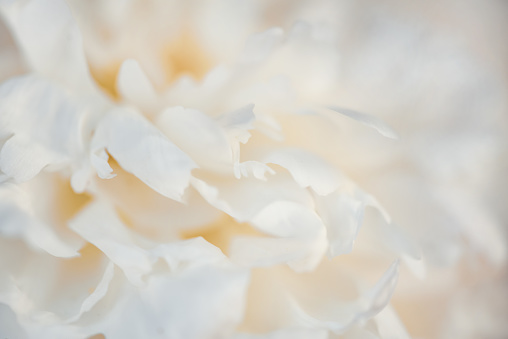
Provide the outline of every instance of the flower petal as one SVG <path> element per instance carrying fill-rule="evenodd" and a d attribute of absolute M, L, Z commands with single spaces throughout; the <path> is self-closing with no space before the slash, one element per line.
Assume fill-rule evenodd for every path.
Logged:
<path fill-rule="evenodd" d="M 61 88 L 41 78 L 30 75 L 11 79 L 0 86 L 0 138 L 9 138 L 0 152 L 0 167 L 3 172 L 19 182 L 26 181 L 38 174 L 42 168 L 49 164 L 56 165 L 69 164 L 72 160 L 77 161 L 83 153 L 81 124 L 88 113 L 89 101 L 71 97 Z"/>
<path fill-rule="evenodd" d="M 400 339 L 409 339 L 411 338 L 404 326 L 392 307 L 388 304 L 374 319 L 381 339 L 389 338 Z"/>
<path fill-rule="evenodd" d="M 328 339 L 328 332 L 324 330 L 300 329 L 283 329 L 277 331 L 261 334 L 246 334 L 248 333 L 237 334 L 232 337 L 232 339 Z"/>
<path fill-rule="evenodd" d="M 199 266 L 212 264 L 227 265 L 227 259 L 220 249 L 209 243 L 201 237 L 171 243 L 162 244 L 154 248 L 151 251 L 154 255 L 165 260 L 168 265 L 171 272 L 176 272 L 180 270 L 190 268 L 194 266 Z"/>
<path fill-rule="evenodd" d="M 0 185 L 0 217 L 2 221 L 0 224 L 0 234 L 5 237 L 14 238 L 21 237 L 34 248 L 43 250 L 52 255 L 58 257 L 74 257 L 79 255 L 77 251 L 83 244 L 81 241 L 64 237 L 49 225 L 34 215 L 30 193 L 26 190 L 17 185 L 8 182 Z"/>
<path fill-rule="evenodd" d="M 23 339 L 27 338 L 27 335 L 18 322 L 16 315 L 8 305 L 0 303 L 0 337 L 5 338 L 16 338 Z"/>
<path fill-rule="evenodd" d="M 60 162 L 64 160 L 61 154 L 52 151 L 39 144 L 31 142 L 27 137 L 17 136 L 13 136 L 4 143 L 0 152 L 0 169 L 8 176 L 13 178 L 16 182 L 24 182 L 29 180 L 36 176 L 43 168 L 50 164 Z"/>
<path fill-rule="evenodd" d="M 0 301 L 9 305 L 16 313 L 22 328 L 31 334 L 27 337 L 53 338 L 58 335 L 51 336 L 49 333 L 67 332 L 75 334 L 63 337 L 76 338 L 83 337 L 81 329 L 68 323 L 82 314 L 83 306 L 96 302 L 103 297 L 100 293 L 90 292 L 91 289 L 101 289 L 108 272 L 107 267 L 108 261 L 99 250 L 90 246 L 80 252 L 80 257 L 64 260 L 47 254 L 34 252 L 19 242 L 1 240 L 2 250 L 16 255 L 16 262 L 4 257 L 0 261 L 1 272 L 0 277 L 0 284 L 2 288 L 0 295 Z M 39 328 L 41 334 L 35 334 Z"/>
<path fill-rule="evenodd" d="M 337 189 L 341 183 L 341 177 L 338 171 L 325 161 L 318 156 L 300 149 L 292 148 L 286 148 L 273 151 L 262 158 L 263 162 L 277 164 L 287 169 L 291 174 L 297 183 L 303 187 L 310 187 L 316 191 L 319 195 L 328 195 Z"/>
<path fill-rule="evenodd" d="M 232 153 L 230 143 L 227 135 L 221 126 L 211 118 L 199 111 L 191 109 L 186 109 L 182 107 L 173 107 L 165 110 L 159 115 L 156 124 L 168 137 L 172 141 L 181 149 L 189 155 L 200 167 L 227 173 L 230 171 L 232 163 Z"/>
<path fill-rule="evenodd" d="M 396 285 L 398 274 L 398 259 L 388 269 L 374 287 L 367 291 L 355 302 L 349 305 L 346 312 L 341 311 L 339 314 L 346 315 L 346 319 L 342 315 L 343 321 L 331 320 L 321 320 L 309 315 L 293 300 L 294 311 L 296 316 L 301 318 L 302 324 L 307 324 L 308 327 L 318 329 L 327 329 L 337 334 L 345 333 L 354 324 L 368 320 L 377 314 L 387 306 Z M 341 318 L 339 315 L 337 319 Z"/>
<path fill-rule="evenodd" d="M 265 207 L 276 201 L 285 200 L 294 202 L 313 209 L 314 203 L 312 197 L 309 192 L 297 185 L 287 173 L 278 173 L 263 181 L 253 178 L 243 178 L 239 180 L 219 178 L 207 178 L 207 182 L 193 177 L 192 183 L 193 187 L 212 205 L 230 215 L 234 218 L 241 222 L 250 220 Z"/>
<path fill-rule="evenodd" d="M 394 139 L 398 139 L 397 133 L 389 126 L 381 120 L 373 116 L 363 113 L 349 109 L 336 106 L 328 106 L 327 108 L 348 117 L 358 121 L 374 129 L 384 136 L 388 138 Z"/>
<path fill-rule="evenodd" d="M 250 104 L 243 107 L 227 113 L 223 114 L 217 118 L 218 123 L 224 128 L 229 137 L 233 138 L 242 143 L 246 143 L 250 137 L 248 130 L 253 129 L 253 125 L 252 125 L 255 120 L 255 116 L 253 111 L 254 107 L 254 104 Z"/>
<path fill-rule="evenodd" d="M 248 267 L 269 267 L 281 264 L 287 264 L 296 272 L 308 272 L 314 269 L 321 261 L 327 247 L 327 243 L 324 229 L 321 233 L 310 239 L 286 238 L 237 237 L 233 239 L 230 248 L 231 255 L 231 260 L 240 265 Z"/>
<path fill-rule="evenodd" d="M 83 93 L 95 91 L 88 69 L 83 48 L 81 35 L 68 7 L 63 0 L 30 0 L 21 2 L 5 3 L 1 4 L 0 9 L 7 21 L 25 57 L 32 68 L 37 72 L 51 79 L 55 79 L 63 85 Z"/>
<path fill-rule="evenodd" d="M 135 175 L 150 187 L 159 193 L 175 200 L 180 200 L 191 177 L 191 170 L 196 167 L 195 163 L 183 152 L 163 135 L 157 128 L 136 111 L 127 108 L 113 110 L 102 120 L 97 128 L 92 147 L 95 151 L 106 148 L 124 170 Z"/>
<path fill-rule="evenodd" d="M 109 180 L 101 180 L 96 178 L 93 183 L 96 195 L 110 202 L 114 205 L 118 212 L 127 223 L 131 229 L 140 235 L 158 242 L 174 241 L 180 239 L 182 231 L 187 231 L 209 225 L 219 218 L 222 213 L 204 200 L 196 190 L 190 187 L 186 190 L 183 197 L 184 203 L 173 200 L 162 195 L 153 190 L 132 174 L 125 172 L 118 164 L 113 164 L 116 176 Z"/>
<path fill-rule="evenodd" d="M 267 234 L 279 237 L 295 237 L 304 239 L 318 234 L 321 229 L 324 225 L 319 217 L 316 213 L 302 205 L 291 201 L 280 200 L 272 203 L 263 208 L 260 212 L 255 215 L 250 222 L 258 229 Z"/>
<path fill-rule="evenodd" d="M 108 305 L 110 309 L 97 308 L 95 316 L 96 322 L 89 327 L 96 333 L 102 333 L 109 339 L 148 337 L 153 338 L 226 338 L 232 333 L 243 317 L 246 290 L 249 274 L 244 270 L 206 265 L 187 269 L 176 275 L 162 274 L 148 276 L 144 286 L 134 289 L 125 283 L 115 288 L 120 292 L 116 301 Z"/>
<path fill-rule="evenodd" d="M 68 320 L 69 323 L 75 322 L 86 312 L 90 311 L 106 294 L 108 290 L 110 282 L 112 281 L 114 274 L 114 265 L 111 261 L 106 268 L 103 277 L 94 289 L 92 293 L 82 302 L 81 307 L 78 313 L 73 317 Z"/>
<path fill-rule="evenodd" d="M 363 214 L 365 206 L 363 202 L 344 193 L 339 192 L 335 192 L 325 197 L 316 197 L 316 208 L 319 214 L 327 228 L 327 234 L 330 245 L 329 250 L 329 256 L 333 257 L 351 252 L 356 238 L 363 220 Z"/>
<path fill-rule="evenodd" d="M 122 98 L 127 102 L 133 104 L 146 113 L 154 113 L 158 99 L 157 94 L 152 84 L 137 61 L 133 59 L 128 59 L 123 62 L 120 68 L 117 79 L 117 89 Z"/>
<path fill-rule="evenodd" d="M 106 203 L 97 201 L 89 205 L 72 220 L 69 223 L 70 228 L 98 248 L 123 270 L 127 278 L 135 285 L 140 285 L 142 276 L 150 271 L 155 260 L 150 254 L 139 246 L 136 242 L 135 235 L 126 228 L 114 212 L 113 208 Z"/>

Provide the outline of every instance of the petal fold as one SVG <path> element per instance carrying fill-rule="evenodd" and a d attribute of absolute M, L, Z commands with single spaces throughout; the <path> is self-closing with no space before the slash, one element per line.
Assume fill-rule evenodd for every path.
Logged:
<path fill-rule="evenodd" d="M 135 175 L 147 185 L 159 193 L 174 200 L 181 200 L 184 191 L 188 185 L 191 177 L 191 169 L 198 167 L 186 154 L 175 145 L 160 131 L 139 113 L 132 109 L 120 108 L 111 111 L 99 124 L 92 141 L 92 149 L 99 152 L 105 148 L 115 159 L 123 169 Z"/>

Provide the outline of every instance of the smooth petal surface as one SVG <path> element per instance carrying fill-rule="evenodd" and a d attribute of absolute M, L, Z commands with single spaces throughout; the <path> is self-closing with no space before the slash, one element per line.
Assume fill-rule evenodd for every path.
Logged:
<path fill-rule="evenodd" d="M 354 242 L 362 224 L 365 205 L 362 201 L 343 193 L 336 192 L 324 197 L 318 197 L 316 200 L 317 206 L 317 210 L 327 228 L 327 235 L 330 245 L 328 254 L 332 257 L 342 254 L 348 253 L 352 251 Z"/>
<path fill-rule="evenodd" d="M 123 224 L 115 214 L 113 208 L 106 203 L 101 204 L 96 202 L 90 205 L 75 218 L 70 222 L 70 226 L 73 230 L 102 251 L 117 265 L 122 269 L 129 280 L 134 284 L 141 285 L 141 277 L 150 271 L 155 260 L 149 253 L 142 248 L 136 242 L 136 238 Z"/>
<path fill-rule="evenodd" d="M 239 334 L 235 335 L 232 339 L 294 339 L 328 339 L 328 333 L 323 330 L 295 329 L 288 329 L 286 330 L 281 330 L 273 332 L 262 334 Z"/>
<path fill-rule="evenodd" d="M 384 136 L 388 138 L 394 139 L 398 139 L 398 136 L 394 130 L 384 122 L 373 116 L 368 115 L 364 113 L 358 112 L 350 109 L 334 106 L 328 106 L 329 109 L 348 117 L 358 121 L 374 129 Z"/>
<path fill-rule="evenodd" d="M 10 183 L 4 183 L 0 185 L 0 216 L 2 220 L 0 224 L 0 234 L 5 237 L 12 238 L 21 238 L 34 248 L 42 250 L 57 257 L 73 257 L 78 256 L 78 250 L 83 245 L 83 241 L 73 241 L 68 238 L 66 239 L 53 228 L 45 222 L 37 217 L 33 208 L 30 193 L 17 185 Z"/>
<path fill-rule="evenodd" d="M 4 304 L 0 304 L 0 336 L 7 338 L 11 337 L 12 338 L 16 338 L 23 339 L 27 338 L 27 334 L 21 327 L 17 320 L 16 315 L 8 305 Z"/>
<path fill-rule="evenodd" d="M 30 0 L 30 1 L 6 3 L 0 4 L 0 10 L 6 19 L 25 57 L 33 70 L 49 78 L 57 81 L 63 85 L 85 93 L 94 91 L 83 48 L 81 35 L 77 26 L 66 3 L 60 0 Z"/>
<path fill-rule="evenodd" d="M 295 303 L 294 308 L 295 314 L 299 316 L 303 322 L 312 328 L 322 328 L 327 329 L 335 333 L 340 334 L 345 332 L 353 325 L 367 320 L 381 311 L 388 303 L 395 288 L 398 275 L 398 261 L 395 261 L 381 278 L 374 287 L 368 290 L 355 302 L 345 307 L 351 308 L 347 313 L 337 312 L 337 318 L 340 318 L 339 314 L 346 314 L 342 321 L 334 320 L 321 320 L 311 316 L 304 311 L 300 306 Z M 328 311 L 330 315 L 334 313 L 333 309 Z"/>
<path fill-rule="evenodd" d="M 72 97 L 63 89 L 44 79 L 34 76 L 23 76 L 3 83 L 0 88 L 0 138 L 11 138 L 5 143 L 0 152 L 0 169 L 5 173 L 19 182 L 27 181 L 35 176 L 43 168 L 48 165 L 59 165 L 68 164 L 83 154 L 82 141 L 82 125 L 87 113 L 88 102 Z"/>
<path fill-rule="evenodd" d="M 286 200 L 302 204 L 303 206 L 312 207 L 314 203 L 310 194 L 295 183 L 290 176 L 284 173 L 280 173 L 269 177 L 265 182 L 254 178 L 243 178 L 234 181 L 226 180 L 219 178 L 211 178 L 207 182 L 193 178 L 192 184 L 210 204 L 222 210 L 236 219 L 240 221 L 249 221 L 260 211 L 271 203 L 281 200 Z"/>
<path fill-rule="evenodd" d="M 232 154 L 230 142 L 228 136 L 220 124 L 200 111 L 178 107 L 166 109 L 158 116 L 156 124 L 168 137 L 174 143 L 191 157 L 200 167 L 223 172 L 231 169 L 232 163 Z"/>
<path fill-rule="evenodd" d="M 380 312 L 374 319 L 377 325 L 377 328 L 380 335 L 380 338 L 409 339 L 411 338 L 404 326 L 399 319 L 391 306 L 388 306 Z"/>
<path fill-rule="evenodd" d="M 247 42 L 244 50 L 240 58 L 241 62 L 249 64 L 254 64 L 259 63 L 263 61 L 270 56 L 270 55 L 276 48 L 280 46 L 282 42 L 284 37 L 284 31 L 280 28 L 275 27 L 265 31 L 251 36 Z"/>
<path fill-rule="evenodd" d="M 270 235 L 280 237 L 289 237 L 302 238 L 311 237 L 317 234 L 324 226 L 318 215 L 313 211 L 295 202 L 287 201 L 274 201 L 264 208 L 251 220 L 251 224 L 263 232 Z"/>
<path fill-rule="evenodd" d="M 276 164 L 286 168 L 291 174 L 297 183 L 303 187 L 310 187 L 320 195 L 328 195 L 337 189 L 341 183 L 341 176 L 339 172 L 324 160 L 313 154 L 299 149 L 288 149 L 275 150 L 271 152 L 263 158 L 263 162 Z"/>
<path fill-rule="evenodd" d="M 92 292 L 82 303 L 78 313 L 73 317 L 68 320 L 69 323 L 75 322 L 85 313 L 91 310 L 106 294 L 108 290 L 110 283 L 114 276 L 114 265 L 111 261 L 106 268 L 104 274 L 102 278 Z"/>
<path fill-rule="evenodd" d="M 61 162 L 63 159 L 61 155 L 38 144 L 35 144 L 25 137 L 19 136 L 13 136 L 3 144 L 0 154 L 0 167 L 3 172 L 18 182 L 25 182 L 31 179 L 41 171 L 45 167 L 50 164 Z"/>
<path fill-rule="evenodd" d="M 136 337 L 148 335 L 152 338 L 196 338 L 225 337 L 231 333 L 242 317 L 244 305 L 244 293 L 248 276 L 243 272 L 204 267 L 199 269 L 190 269 L 176 277 L 168 275 L 153 276 L 148 279 L 146 285 L 138 290 L 125 293 L 115 309 L 111 312 L 109 317 L 101 320 L 97 327 L 98 331 L 113 339 Z"/>
<path fill-rule="evenodd" d="M 190 187 L 186 190 L 183 197 L 184 203 L 173 200 L 162 195 L 153 190 L 132 174 L 126 172 L 117 164 L 113 164 L 116 177 L 106 180 L 95 178 L 93 183 L 96 189 L 96 195 L 109 202 L 114 206 L 117 212 L 133 231 L 143 236 L 158 242 L 175 241 L 181 238 L 181 232 L 190 231 L 211 224 L 221 216 L 222 212 L 206 202 L 194 188 Z"/>
<path fill-rule="evenodd" d="M 123 100 L 136 106 L 148 114 L 149 113 L 153 114 L 156 109 L 158 102 L 158 96 L 152 84 L 149 79 L 143 71 L 139 63 L 133 59 L 128 59 L 123 62 L 120 68 L 116 84 L 117 90 L 122 98 Z"/>
<path fill-rule="evenodd" d="M 27 333 L 29 338 L 37 337 L 48 338 L 66 333 L 69 338 L 76 338 L 83 337 L 83 329 L 69 323 L 80 317 L 91 306 L 100 300 L 109 280 L 108 273 L 108 262 L 101 252 L 91 246 L 80 251 L 80 257 L 63 260 L 47 254 L 34 252 L 26 246 L 20 242 L 2 240 L 2 250 L 16 255 L 17 259 L 14 263 L 10 258 L 3 256 L 0 262 L 0 284 L 2 288 L 0 300 L 11 307 L 17 314 L 19 322 Z"/>
<path fill-rule="evenodd" d="M 93 140 L 93 149 L 99 150 L 105 147 L 122 168 L 136 176 L 146 184 L 159 193 L 175 200 L 180 200 L 183 193 L 188 184 L 191 177 L 191 170 L 196 167 L 195 163 L 183 152 L 164 136 L 160 131 L 141 115 L 135 111 L 128 109 L 118 109 L 111 112 L 100 122 Z"/>

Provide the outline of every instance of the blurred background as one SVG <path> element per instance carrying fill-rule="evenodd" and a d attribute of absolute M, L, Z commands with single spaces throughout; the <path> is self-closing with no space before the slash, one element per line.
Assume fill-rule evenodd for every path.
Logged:
<path fill-rule="evenodd" d="M 508 325 L 501 319 L 508 319 L 508 279 L 505 256 L 508 222 L 508 35 L 508 1 L 452 1 L 341 1 L 340 18 L 336 20 L 342 56 L 341 105 L 377 115 L 394 127 L 401 137 L 396 147 L 401 151 L 384 167 L 345 162 L 342 167 L 350 166 L 349 174 L 357 178 L 366 190 L 373 193 L 392 214 L 397 222 L 409 228 L 421 242 L 426 259 L 437 269 L 431 270 L 425 286 L 402 276 L 394 300 L 395 308 L 414 338 L 508 338 Z M 458 265 L 463 273 L 459 278 L 445 277 L 443 267 Z M 476 254 L 471 255 L 467 250 L 450 248 L 462 241 Z M 456 287 L 443 287 L 442 281 L 460 280 Z M 424 292 L 431 285 L 437 286 L 433 292 Z M 421 294 L 404 293 L 421 289 Z M 375 145 L 368 143 L 364 147 L 376 149 Z M 386 176 L 379 176 L 379 171 L 385 171 Z M 312 9 L 304 9 L 311 16 Z"/>

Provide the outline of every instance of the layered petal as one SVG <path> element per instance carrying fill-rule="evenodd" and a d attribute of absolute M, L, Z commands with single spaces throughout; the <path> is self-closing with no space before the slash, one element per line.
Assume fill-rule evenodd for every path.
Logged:
<path fill-rule="evenodd" d="M 176 200 L 180 200 L 191 178 L 191 170 L 196 167 L 195 163 L 183 152 L 168 139 L 154 126 L 135 110 L 124 108 L 111 111 L 98 125 L 91 148 L 97 152 L 105 148 L 126 171 L 133 174 L 154 190 L 165 196 Z"/>
<path fill-rule="evenodd" d="M 74 164 L 78 165 L 82 158 L 86 158 L 84 146 L 84 126 L 97 105 L 92 103 L 89 99 L 74 96 L 62 88 L 47 80 L 33 75 L 29 75 L 9 80 L 0 86 L 0 102 L 0 138 L 9 138 L 0 151 L 0 169 L 7 175 L 20 182 L 29 180 L 39 173 L 43 168 L 49 165 L 56 167 L 68 166 Z"/>

